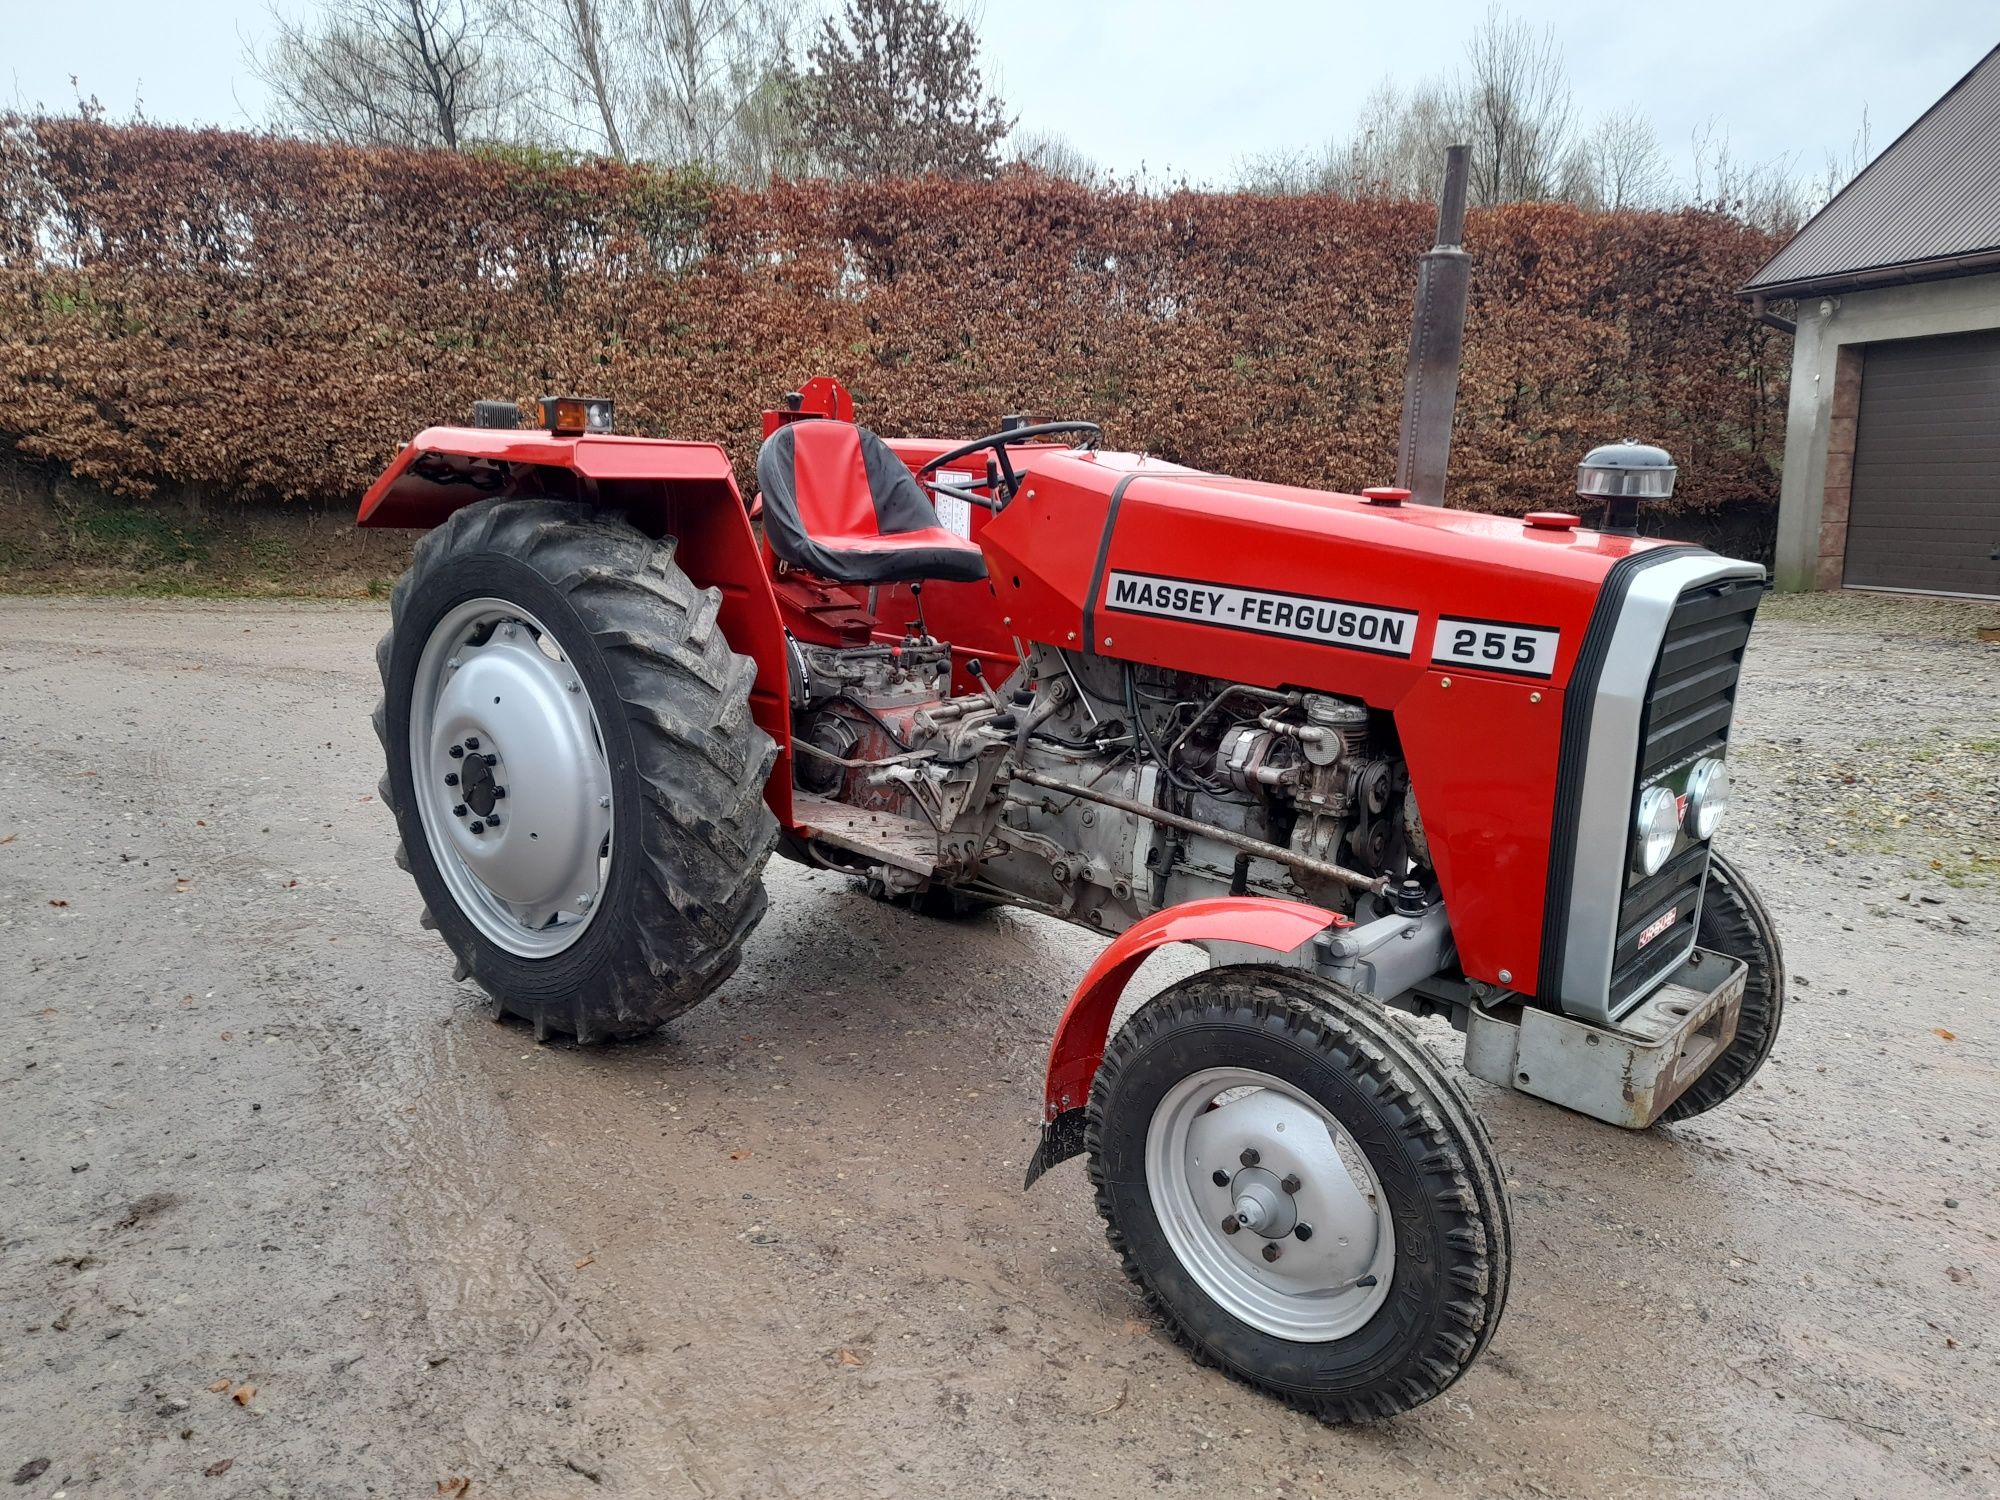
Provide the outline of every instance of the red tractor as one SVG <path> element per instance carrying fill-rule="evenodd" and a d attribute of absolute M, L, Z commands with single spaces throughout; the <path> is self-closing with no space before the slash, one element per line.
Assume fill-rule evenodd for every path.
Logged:
<path fill-rule="evenodd" d="M 482 404 L 483 425 L 423 431 L 367 493 L 360 524 L 431 528 L 393 594 L 393 627 L 379 647 L 385 799 L 432 924 L 496 1011 L 586 1043 L 647 1033 L 724 983 L 767 904 L 761 874 L 770 852 L 855 875 L 872 894 L 945 909 L 1010 903 L 1094 929 L 1109 939 L 1056 1028 L 1030 1180 L 1084 1154 L 1112 1245 L 1177 1337 L 1236 1376 L 1332 1420 L 1386 1417 L 1437 1396 L 1480 1354 L 1502 1313 L 1512 1244 L 1502 1170 L 1462 1088 L 1391 1008 L 1451 1021 L 1472 1074 L 1632 1129 L 1709 1110 L 1745 1085 L 1772 1048 L 1784 985 L 1778 940 L 1749 883 L 1709 845 L 1727 801 L 1726 747 L 1743 648 L 1764 586 L 1761 567 L 1630 533 L 1631 497 L 1672 488 L 1664 453 L 1635 445 L 1592 454 L 1583 490 L 1614 496 L 1602 528 L 1554 512 L 1517 520 L 1414 504 L 1398 489 L 1342 494 L 1228 478 L 1099 445 L 1090 422 L 1009 423 L 974 442 L 880 438 L 856 424 L 847 391 L 820 378 L 767 416 L 756 505 L 746 507 L 719 446 L 613 435 L 608 402 L 548 400 L 541 430 L 519 430 L 512 406 Z M 1212 966 L 1153 997 L 1111 1036 L 1114 1006 L 1146 955 L 1169 942 L 1204 947 Z"/>

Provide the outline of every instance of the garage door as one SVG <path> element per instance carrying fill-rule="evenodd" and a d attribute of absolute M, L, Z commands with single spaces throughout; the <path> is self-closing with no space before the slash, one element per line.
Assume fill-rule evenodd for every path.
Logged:
<path fill-rule="evenodd" d="M 2000 597 L 2000 331 L 1868 344 L 1864 350 L 1844 580 L 1851 586 Z"/>

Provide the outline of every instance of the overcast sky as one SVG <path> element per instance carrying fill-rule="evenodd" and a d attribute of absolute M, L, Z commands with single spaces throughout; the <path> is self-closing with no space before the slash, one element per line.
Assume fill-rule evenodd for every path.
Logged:
<path fill-rule="evenodd" d="M 989 74 L 1025 130 L 1054 132 L 1115 173 L 1226 182 L 1242 159 L 1271 151 L 1314 149 L 1349 130 L 1368 91 L 1385 78 L 1409 87 L 1456 64 L 1486 0 L 1430 0 L 1422 4 L 1286 3 L 1270 0 L 989 0 L 979 9 Z M 1703 0 L 1610 4 L 1600 0 L 1515 0 L 1509 12 L 1554 31 L 1565 53 L 1580 113 L 1587 119 L 1637 102 L 1649 112 L 1675 170 L 1686 175 L 1691 132 L 1708 120 L 1727 132 L 1737 158 L 1758 164 L 1789 156 L 1796 168 L 1816 174 L 1828 152 L 1845 153 L 1867 109 L 1878 151 L 2000 40 L 2000 6 L 1992 0 Z M 123 118 L 138 99 L 153 120 L 251 125 L 260 117 L 262 94 L 244 69 L 242 41 L 269 29 L 264 0 L 0 0 L 0 99 L 13 106 L 73 108 L 77 85 Z"/>

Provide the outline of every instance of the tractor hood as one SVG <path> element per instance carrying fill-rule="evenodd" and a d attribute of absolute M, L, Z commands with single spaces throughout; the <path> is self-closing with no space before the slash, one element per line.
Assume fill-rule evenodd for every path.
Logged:
<path fill-rule="evenodd" d="M 1019 498 L 980 531 L 999 601 L 1017 634 L 1053 645 L 1267 686 L 1313 688 L 1355 697 L 1391 712 L 1432 676 L 1476 677 L 1559 692 L 1568 679 L 1606 576 L 1623 558 L 1675 544 L 1597 532 L 1551 514 L 1540 523 L 1211 475 L 1137 455 L 1062 453 L 1036 457 Z"/>

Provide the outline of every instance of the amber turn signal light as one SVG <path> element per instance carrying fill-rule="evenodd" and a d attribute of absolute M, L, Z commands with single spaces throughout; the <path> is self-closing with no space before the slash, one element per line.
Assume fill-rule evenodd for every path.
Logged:
<path fill-rule="evenodd" d="M 613 401 L 601 398 L 545 397 L 541 402 L 545 425 L 553 435 L 607 434 L 612 430 Z"/>

